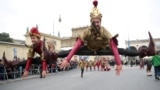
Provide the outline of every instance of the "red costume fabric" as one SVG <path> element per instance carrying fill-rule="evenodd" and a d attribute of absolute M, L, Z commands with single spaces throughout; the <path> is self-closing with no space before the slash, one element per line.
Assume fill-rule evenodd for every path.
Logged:
<path fill-rule="evenodd" d="M 77 40 L 74 46 L 69 54 L 66 59 L 68 62 L 69 62 L 74 54 L 80 49 L 83 44 L 83 41 L 79 38 L 77 38 Z"/>
<path fill-rule="evenodd" d="M 110 41 L 110 46 L 115 58 L 117 66 L 118 65 L 122 64 L 121 63 L 121 60 L 119 54 L 116 43 L 112 38 Z"/>

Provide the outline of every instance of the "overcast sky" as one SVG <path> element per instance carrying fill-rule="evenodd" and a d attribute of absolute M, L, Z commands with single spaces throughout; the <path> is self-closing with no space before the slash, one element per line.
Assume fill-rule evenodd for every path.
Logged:
<path fill-rule="evenodd" d="M 25 40 L 24 33 L 25 35 L 26 29 L 27 27 L 31 28 L 31 27 L 38 25 L 41 32 L 54 35 L 53 34 L 53 30 L 55 36 L 58 36 L 58 31 L 60 31 L 62 37 L 66 37 L 71 36 L 71 30 L 72 28 L 81 27 L 85 26 L 90 25 L 90 18 L 89 16 L 93 6 L 92 2 L 94 1 L 92 0 L 0 0 L 0 33 L 5 32 L 9 33 L 12 38 L 18 39 Z M 112 35 L 119 33 L 119 37 L 118 38 L 120 47 L 125 47 L 125 40 L 128 40 L 128 36 L 130 40 L 143 39 L 148 39 L 148 31 L 150 31 L 154 38 L 160 38 L 160 0 L 98 0 L 98 7 L 103 16 L 102 21 L 102 25 L 110 31 Z M 58 22 L 58 19 L 61 14 L 62 23 Z"/>

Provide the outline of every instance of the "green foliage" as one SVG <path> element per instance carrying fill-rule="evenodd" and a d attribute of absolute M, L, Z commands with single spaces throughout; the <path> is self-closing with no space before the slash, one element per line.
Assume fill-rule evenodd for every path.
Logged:
<path fill-rule="evenodd" d="M 13 39 L 9 37 L 11 36 L 7 33 L 3 32 L 4 33 L 0 33 L 0 41 L 9 42 L 13 42 Z"/>

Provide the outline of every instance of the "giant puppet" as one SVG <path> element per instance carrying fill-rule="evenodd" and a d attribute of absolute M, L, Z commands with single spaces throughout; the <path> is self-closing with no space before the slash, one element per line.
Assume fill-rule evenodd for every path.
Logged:
<path fill-rule="evenodd" d="M 39 31 L 38 32 L 38 28 L 35 27 L 31 28 L 31 29 L 29 33 L 32 43 L 33 44 L 27 47 L 29 47 L 28 54 L 27 53 L 28 57 L 26 64 L 25 69 L 23 76 L 23 77 L 27 77 L 29 72 L 29 70 L 31 66 L 33 59 L 33 58 L 36 52 L 37 53 L 40 55 L 41 59 L 42 60 L 39 60 L 36 62 L 41 61 L 42 69 L 42 77 L 45 77 L 46 75 L 47 64 L 47 60 L 51 59 L 48 57 L 51 57 L 57 59 L 57 54 L 54 54 L 54 47 L 53 43 L 51 46 L 51 43 L 48 44 L 49 48 L 49 50 L 46 49 L 45 44 L 45 37 L 43 41 L 39 38 L 41 38 L 41 35 Z"/>
<path fill-rule="evenodd" d="M 97 7 L 98 3 L 98 1 L 96 0 L 94 0 L 93 3 L 94 6 L 90 14 L 90 19 L 91 25 L 78 37 L 74 46 L 71 50 L 66 51 L 62 51 L 58 53 L 58 57 L 66 57 L 63 61 L 61 65 L 61 68 L 63 68 L 67 67 L 68 63 L 71 59 L 73 55 L 114 55 L 116 62 L 117 66 L 116 68 L 117 72 L 115 73 L 119 74 L 121 69 L 122 69 L 121 60 L 119 54 L 127 56 L 138 56 L 142 57 L 147 56 L 154 55 L 155 47 L 153 40 L 149 31 L 150 40 L 149 47 L 147 48 L 143 48 L 143 47 L 139 49 L 139 51 L 130 50 L 130 49 L 117 48 L 118 42 L 117 38 L 118 34 L 114 36 L 112 36 L 110 32 L 102 26 L 101 27 L 102 15 L 100 12 Z"/>
<path fill-rule="evenodd" d="M 86 49 L 90 50 L 91 51 L 95 54 L 97 54 L 97 50 L 103 49 L 104 51 L 108 45 L 109 49 L 110 48 L 113 53 L 113 54 L 115 57 L 116 62 L 117 66 L 116 71 L 117 69 L 117 74 L 119 74 L 122 67 L 121 62 L 121 61 L 117 47 L 118 42 L 117 41 L 117 35 L 113 37 L 109 31 L 102 26 L 101 25 L 102 15 L 98 9 L 97 7 L 98 3 L 98 1 L 97 0 L 93 1 L 93 3 L 94 6 L 90 14 L 90 19 L 91 25 L 85 30 L 83 34 L 80 35 L 77 39 L 75 44 L 73 48 L 69 53 L 67 57 L 65 59 L 61 65 L 61 68 L 65 68 L 68 64 L 68 63 L 71 59 L 72 56 L 76 54 L 79 49 L 80 51 L 80 48 L 86 44 Z"/>

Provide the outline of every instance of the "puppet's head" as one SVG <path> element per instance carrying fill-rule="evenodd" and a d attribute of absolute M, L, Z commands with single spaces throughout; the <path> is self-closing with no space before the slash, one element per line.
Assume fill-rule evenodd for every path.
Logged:
<path fill-rule="evenodd" d="M 37 28 L 35 27 L 33 27 L 31 28 L 29 33 L 30 37 L 33 36 L 35 36 L 39 38 L 41 37 L 41 35 Z"/>
<path fill-rule="evenodd" d="M 100 19 L 101 22 L 102 16 L 102 15 L 98 9 L 97 6 L 98 6 L 98 2 L 99 1 L 95 0 L 93 2 L 94 7 L 93 7 L 91 12 L 90 13 L 91 23 L 93 18 L 94 19 L 95 18 Z"/>
<path fill-rule="evenodd" d="M 36 27 L 32 27 L 29 33 L 31 40 L 32 43 L 36 45 L 38 43 L 39 43 L 41 36 L 41 35 L 37 28 Z"/>

